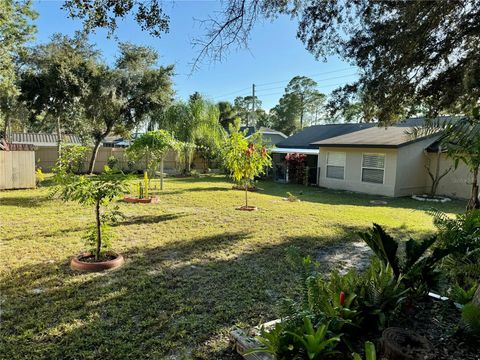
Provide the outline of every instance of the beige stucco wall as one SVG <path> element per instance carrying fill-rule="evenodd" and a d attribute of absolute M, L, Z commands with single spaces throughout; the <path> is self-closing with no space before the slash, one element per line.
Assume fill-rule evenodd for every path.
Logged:
<path fill-rule="evenodd" d="M 427 154 L 423 151 L 438 138 L 436 137 L 431 137 L 426 139 L 409 144 L 398 149 L 397 164 L 397 170 L 395 192 L 395 196 L 409 196 L 415 194 L 422 194 L 426 192 L 427 188 L 427 172 L 425 168 Z"/>
<path fill-rule="evenodd" d="M 454 162 L 443 154 L 442 153 L 440 161 L 440 173 L 449 168 L 453 168 L 440 182 L 437 191 L 437 195 L 445 195 L 447 196 L 466 199 L 470 197 L 472 174 L 464 164 L 461 161 L 456 169 L 454 169 Z M 432 172 L 435 172 L 437 162 L 436 159 L 437 154 L 428 154 L 431 160 L 431 165 Z M 427 190 L 429 190 L 432 182 L 429 176 L 427 174 Z"/>
<path fill-rule="evenodd" d="M 397 168 L 397 149 L 357 148 L 342 148 L 326 147 L 320 149 L 318 161 L 318 166 L 320 169 L 320 186 L 335 189 L 354 191 L 362 193 L 375 194 L 387 196 L 395 196 L 395 180 Z M 385 173 L 384 184 L 377 184 L 361 182 L 362 168 L 362 153 L 380 153 L 385 154 Z M 326 164 L 328 151 L 342 152 L 346 152 L 345 175 L 343 180 L 337 179 L 331 179 L 326 177 Z"/>

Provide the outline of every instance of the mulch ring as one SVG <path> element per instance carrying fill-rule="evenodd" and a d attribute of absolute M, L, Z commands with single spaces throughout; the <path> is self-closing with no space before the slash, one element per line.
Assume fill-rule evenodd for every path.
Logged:
<path fill-rule="evenodd" d="M 464 360 L 480 360 L 480 338 L 469 336 L 463 332 L 461 326 L 459 326 L 461 317 L 460 311 L 452 301 L 441 301 L 428 299 L 423 302 L 417 303 L 410 314 L 403 314 L 395 325 L 401 327 L 409 329 L 421 336 L 423 336 L 432 344 L 432 352 L 427 359 Z"/>

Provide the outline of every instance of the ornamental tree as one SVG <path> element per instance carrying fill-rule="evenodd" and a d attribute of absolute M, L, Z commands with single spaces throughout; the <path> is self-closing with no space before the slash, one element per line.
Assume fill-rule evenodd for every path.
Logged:
<path fill-rule="evenodd" d="M 100 261 L 104 250 L 108 248 L 109 242 L 109 237 L 108 232 L 109 228 L 108 223 L 115 221 L 120 214 L 117 207 L 110 209 L 106 207 L 116 198 L 122 195 L 126 190 L 125 177 L 115 174 L 110 171 L 105 171 L 97 176 L 89 177 L 82 175 L 77 175 L 70 173 L 63 173 L 64 176 L 59 189 L 59 197 L 64 201 L 74 201 L 87 206 L 94 206 L 95 212 L 95 224 L 86 236 L 86 240 L 93 247 L 92 252 L 95 257 L 95 261 Z"/>
<path fill-rule="evenodd" d="M 159 166 L 160 168 L 161 189 L 163 190 L 163 167 L 165 155 L 170 148 L 176 148 L 178 143 L 172 135 L 167 130 L 158 130 L 154 131 L 150 131 L 137 138 L 127 150 L 127 154 L 132 160 L 137 161 L 143 160 L 145 163 L 145 172 L 152 178 Z"/>
<path fill-rule="evenodd" d="M 237 130 L 232 132 L 225 142 L 223 154 L 223 163 L 230 173 L 231 177 L 245 188 L 245 208 L 248 208 L 248 186 L 256 177 L 264 173 L 266 168 L 271 166 L 271 158 L 262 142 L 261 134 L 256 133 L 247 139 L 246 134 Z"/>

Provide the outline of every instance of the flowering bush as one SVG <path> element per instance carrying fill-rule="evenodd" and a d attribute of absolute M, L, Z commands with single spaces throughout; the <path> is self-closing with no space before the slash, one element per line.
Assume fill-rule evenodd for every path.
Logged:
<path fill-rule="evenodd" d="M 293 183 L 303 184 L 305 179 L 305 173 L 306 161 L 307 157 L 305 154 L 295 153 L 290 153 L 286 155 L 285 160 L 287 164 L 289 173 L 289 178 Z"/>

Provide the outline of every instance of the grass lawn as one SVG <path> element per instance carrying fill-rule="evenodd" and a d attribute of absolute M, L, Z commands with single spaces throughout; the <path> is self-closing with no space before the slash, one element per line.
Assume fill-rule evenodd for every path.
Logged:
<path fill-rule="evenodd" d="M 233 325 L 251 326 L 275 318 L 277 301 L 285 296 L 295 296 L 299 290 L 295 282 L 299 275 L 288 268 L 284 249 L 294 244 L 306 254 L 314 253 L 316 249 L 336 242 L 356 239 L 354 232 L 377 222 L 402 235 L 424 236 L 433 230 L 430 216 L 424 212 L 433 205 L 406 199 L 389 199 L 386 206 L 370 206 L 368 201 L 379 197 L 265 182 L 259 184 L 265 191 L 250 194 L 250 202 L 261 209 L 255 213 L 233 210 L 244 201 L 243 192 L 233 190 L 224 177 L 215 177 L 167 179 L 159 204 L 119 204 L 127 218 L 115 227 L 114 249 L 125 254 L 126 264 L 118 270 L 102 273 L 80 273 L 69 270 L 69 258 L 84 249 L 83 230 L 93 222 L 93 209 L 49 199 L 47 187 L 34 190 L 0 192 L 0 231 L 1 235 L 0 290 L 0 358 L 5 359 L 236 359 L 228 343 L 228 333 Z M 454 201 L 436 207 L 450 213 L 462 211 L 465 203 Z M 299 196 L 302 201 L 297 203 L 281 201 L 287 191 Z"/>

